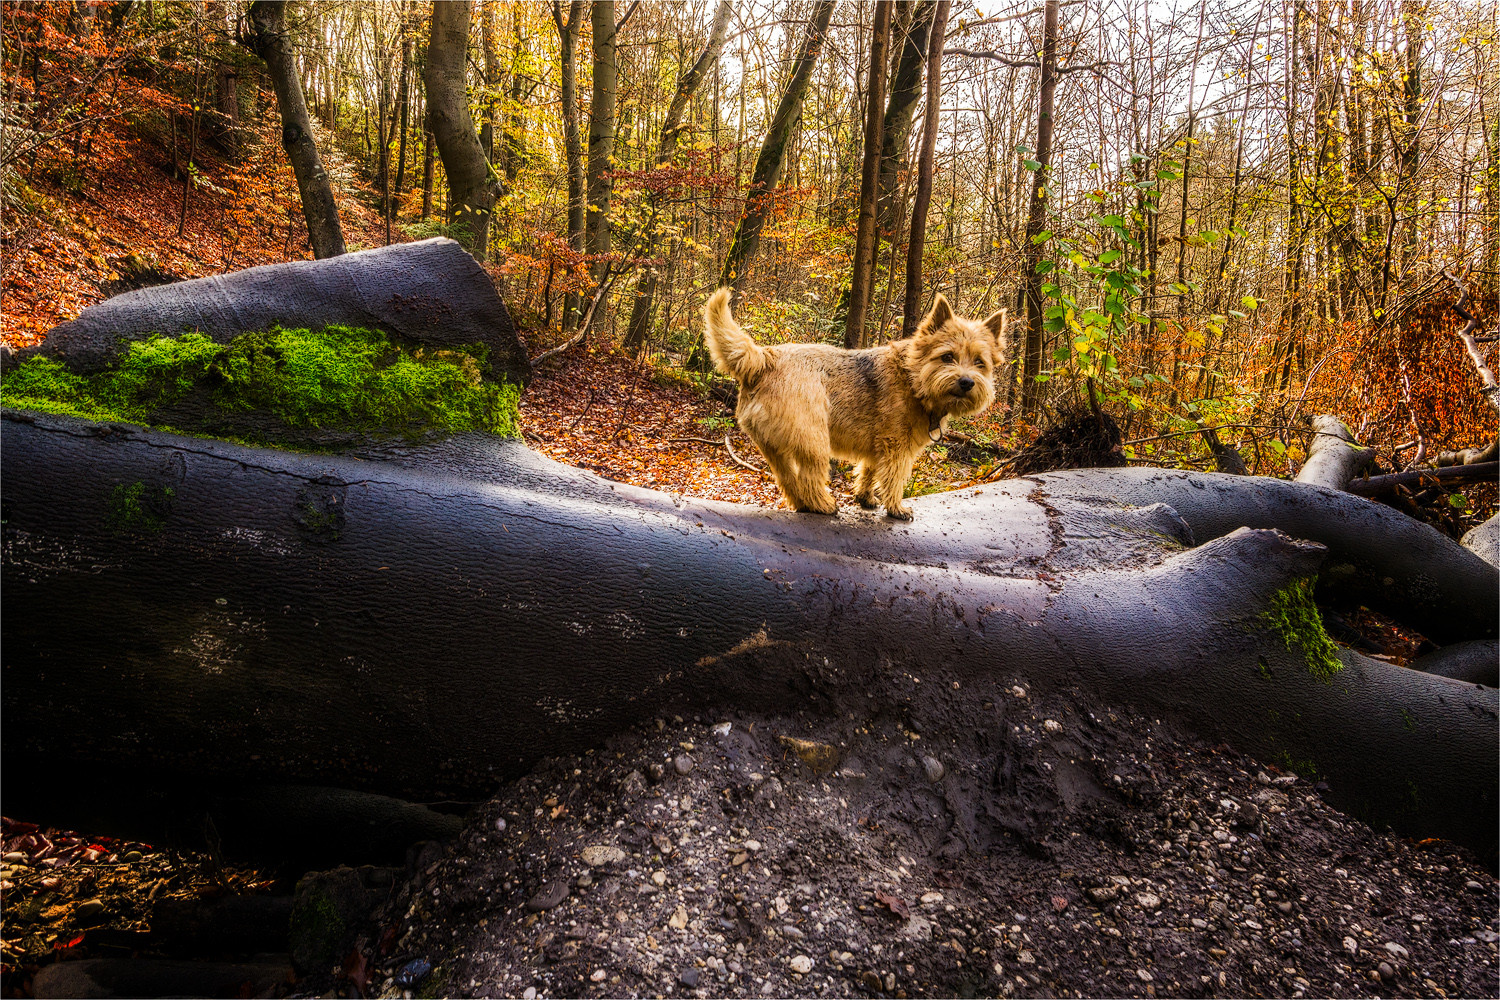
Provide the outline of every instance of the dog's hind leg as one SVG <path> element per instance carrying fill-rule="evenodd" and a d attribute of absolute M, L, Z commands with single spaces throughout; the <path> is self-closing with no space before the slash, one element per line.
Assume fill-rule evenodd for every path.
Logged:
<path fill-rule="evenodd" d="M 855 499 L 861 507 L 867 510 L 874 510 L 878 505 L 876 493 L 877 485 L 874 469 L 872 463 L 861 460 L 855 470 L 856 487 L 855 492 Z"/>
<path fill-rule="evenodd" d="M 787 450 L 779 449 L 757 442 L 758 446 L 772 469 L 778 486 L 789 508 L 796 511 L 809 511 L 821 513 L 836 513 L 836 506 L 828 488 L 825 471 L 821 481 L 807 475 L 807 458 Z M 826 457 L 822 465 L 826 471 Z"/>

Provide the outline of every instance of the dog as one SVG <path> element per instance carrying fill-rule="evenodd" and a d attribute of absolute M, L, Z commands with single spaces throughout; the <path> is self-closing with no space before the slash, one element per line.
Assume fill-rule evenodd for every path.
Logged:
<path fill-rule="evenodd" d="M 855 500 L 867 510 L 883 504 L 889 518 L 912 520 L 912 511 L 904 502 L 905 487 L 919 454 L 941 437 L 949 418 L 977 415 L 993 403 L 996 374 L 1009 356 L 1006 309 L 977 321 L 957 316 L 941 293 L 912 336 L 874 348 L 853 350 L 822 344 L 759 345 L 743 331 L 730 313 L 731 289 L 721 288 L 710 297 L 705 308 L 706 345 L 716 368 L 739 383 L 737 421 L 767 459 L 786 504 L 796 511 L 835 514 L 838 508 L 829 486 L 829 457 L 857 462 Z"/>

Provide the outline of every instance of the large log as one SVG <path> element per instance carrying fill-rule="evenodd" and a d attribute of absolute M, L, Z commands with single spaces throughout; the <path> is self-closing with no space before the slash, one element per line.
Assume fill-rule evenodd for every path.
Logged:
<path fill-rule="evenodd" d="M 53 329 L 41 344 L 15 353 L 16 362 L 38 353 L 56 357 L 81 373 L 93 373 L 110 366 L 126 343 L 154 334 L 177 335 L 195 330 L 223 343 L 244 332 L 274 328 L 318 330 L 331 324 L 376 329 L 410 343 L 442 348 L 482 344 L 489 348 L 493 372 L 521 385 L 531 376 L 527 355 L 507 310 L 486 273 L 456 241 L 436 238 L 414 243 L 393 245 L 321 260 L 276 264 L 124 293 L 86 309 L 77 319 Z"/>
<path fill-rule="evenodd" d="M 350 458 L 306 455 L 9 411 L 4 429 L 3 720 L 7 772 L 43 762 L 52 774 L 72 761 L 125 774 L 186 773 L 202 780 L 286 779 L 423 797 L 481 792 L 540 757 L 596 745 L 609 734 L 660 712 L 723 704 L 777 711 L 902 712 L 917 684 L 953 698 L 994 699 L 1012 685 L 1076 691 L 1101 706 L 1131 705 L 1329 782 L 1334 799 L 1373 822 L 1461 841 L 1493 856 L 1497 778 L 1497 691 L 1388 665 L 1326 646 L 1300 585 L 1324 564 L 1324 547 L 1269 530 L 1217 530 L 1200 504 L 1247 478 L 1117 470 L 1051 475 L 916 499 L 913 525 L 856 513 L 826 519 L 674 497 L 614 483 L 543 459 L 517 443 L 477 435 Z M 1250 481 L 1227 520 L 1272 502 L 1295 532 L 1329 536 L 1359 499 L 1298 484 Z M 1471 617 L 1461 580 L 1428 593 L 1434 614 Z M 1310 496 L 1317 516 L 1293 516 Z"/>

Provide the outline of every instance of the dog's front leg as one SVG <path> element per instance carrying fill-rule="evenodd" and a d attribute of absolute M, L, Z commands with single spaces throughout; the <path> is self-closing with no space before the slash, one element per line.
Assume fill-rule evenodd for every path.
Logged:
<path fill-rule="evenodd" d="M 874 510 L 878 505 L 876 494 L 878 485 L 873 465 L 870 461 L 860 461 L 855 471 L 856 486 L 855 499 L 861 507 L 867 510 Z"/>
<path fill-rule="evenodd" d="M 876 474 L 879 490 L 886 507 L 887 516 L 896 519 L 908 521 L 913 519 L 913 512 L 904 502 L 904 494 L 905 486 L 911 475 L 916 455 L 892 454 L 887 457 Z"/>

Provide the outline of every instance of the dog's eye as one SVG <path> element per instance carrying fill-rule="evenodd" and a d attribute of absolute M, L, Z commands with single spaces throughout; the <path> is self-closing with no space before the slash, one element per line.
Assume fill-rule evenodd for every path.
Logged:
<path fill-rule="evenodd" d="M 984 370 L 987 366 L 985 361 L 981 358 L 976 359 L 976 365 L 980 370 Z"/>
<path fill-rule="evenodd" d="M 945 363 L 950 364 L 954 363 L 956 359 L 955 353 L 949 352 L 943 355 L 941 360 Z"/>

